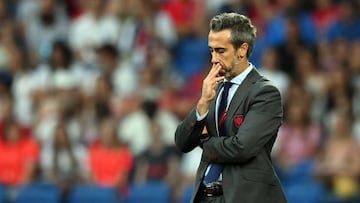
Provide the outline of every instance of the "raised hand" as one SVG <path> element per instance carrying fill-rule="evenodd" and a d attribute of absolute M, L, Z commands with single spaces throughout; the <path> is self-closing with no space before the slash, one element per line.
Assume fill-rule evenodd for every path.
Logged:
<path fill-rule="evenodd" d="M 198 102 L 197 106 L 197 110 L 200 115 L 201 115 L 205 114 L 208 110 L 209 105 L 212 100 L 216 97 L 216 91 L 218 84 L 218 82 L 224 79 L 224 76 L 219 76 L 219 73 L 221 69 L 221 65 L 219 63 L 215 63 L 212 67 L 208 74 L 203 81 L 202 92 L 201 97 Z"/>

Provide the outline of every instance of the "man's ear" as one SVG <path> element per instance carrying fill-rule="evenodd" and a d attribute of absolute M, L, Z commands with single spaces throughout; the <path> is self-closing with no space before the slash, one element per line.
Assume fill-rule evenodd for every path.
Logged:
<path fill-rule="evenodd" d="M 247 56 L 248 46 L 248 44 L 246 43 L 242 43 L 244 44 L 241 44 L 237 50 L 237 57 L 239 58 L 243 58 Z"/>

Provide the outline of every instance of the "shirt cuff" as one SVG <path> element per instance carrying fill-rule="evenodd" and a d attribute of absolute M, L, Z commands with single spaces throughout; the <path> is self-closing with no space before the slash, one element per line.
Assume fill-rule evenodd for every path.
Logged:
<path fill-rule="evenodd" d="M 196 111 L 197 122 L 198 121 L 202 121 L 208 114 L 208 110 L 204 115 L 200 116 L 200 114 L 198 112 L 197 108 Z"/>

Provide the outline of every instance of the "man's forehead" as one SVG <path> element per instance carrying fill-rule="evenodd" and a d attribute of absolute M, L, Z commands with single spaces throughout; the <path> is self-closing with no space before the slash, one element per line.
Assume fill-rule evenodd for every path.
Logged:
<path fill-rule="evenodd" d="M 209 33 L 209 37 L 219 37 L 230 38 L 231 34 L 231 30 L 229 29 L 223 29 L 225 30 L 216 31 L 210 30 Z"/>
<path fill-rule="evenodd" d="M 230 38 L 231 34 L 230 30 L 220 30 L 222 31 L 213 32 L 215 31 L 210 31 L 208 37 L 208 41 L 209 47 L 218 46 L 226 46 L 226 44 L 230 43 Z"/>

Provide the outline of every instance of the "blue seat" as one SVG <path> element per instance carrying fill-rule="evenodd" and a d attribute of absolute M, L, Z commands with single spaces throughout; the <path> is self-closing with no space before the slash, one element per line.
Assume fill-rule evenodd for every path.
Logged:
<path fill-rule="evenodd" d="M 162 182 L 154 181 L 150 181 L 152 182 L 147 182 L 143 184 L 136 184 L 131 186 L 129 195 L 126 201 L 126 203 L 170 203 L 171 201 L 171 192 L 170 188 L 166 183 Z"/>
<path fill-rule="evenodd" d="M 284 186 L 284 190 L 286 194 L 288 202 L 291 203 L 319 203 L 323 195 L 324 189 L 323 191 L 323 186 L 319 183 L 315 181 L 311 181 L 305 180 L 305 181 L 297 183 L 295 183 L 291 185 L 286 185 Z"/>
<path fill-rule="evenodd" d="M 6 195 L 5 188 L 4 186 L 0 185 L 0 203 L 4 203 L 6 199 Z"/>
<path fill-rule="evenodd" d="M 311 159 L 303 162 L 294 167 L 290 170 L 285 170 L 275 163 L 274 167 L 276 171 L 276 172 L 280 179 L 282 184 L 285 185 L 291 185 L 304 182 L 305 181 L 311 181 L 313 178 L 313 174 L 315 166 L 315 161 Z"/>
<path fill-rule="evenodd" d="M 61 196 L 59 188 L 52 184 L 44 183 L 35 183 L 27 185 L 19 190 L 19 193 L 15 200 L 15 203 L 59 203 L 61 199 Z"/>
<path fill-rule="evenodd" d="M 68 199 L 68 203 L 119 203 L 120 201 L 120 197 L 116 188 L 112 187 L 103 187 L 95 185 L 76 185 L 69 194 Z"/>

